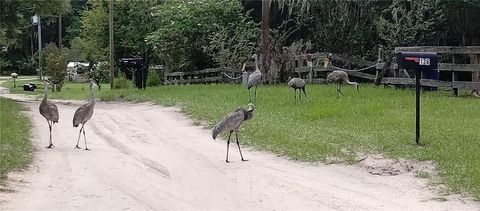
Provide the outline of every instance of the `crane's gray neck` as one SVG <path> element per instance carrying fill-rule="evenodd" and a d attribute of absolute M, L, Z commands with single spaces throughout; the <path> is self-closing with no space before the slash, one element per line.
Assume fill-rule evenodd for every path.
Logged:
<path fill-rule="evenodd" d="M 90 96 L 90 100 L 89 98 L 90 103 L 95 103 L 95 94 L 93 89 L 93 85 L 94 84 L 90 83 L 90 94 L 91 92 Z"/>
<path fill-rule="evenodd" d="M 350 82 L 348 79 L 347 82 L 348 84 L 358 86 L 359 84 L 355 82 Z"/>
<path fill-rule="evenodd" d="M 358 85 L 358 83 L 349 81 L 348 77 L 346 78 L 344 78 L 344 82 L 350 85 Z"/>
<path fill-rule="evenodd" d="M 43 101 L 46 101 L 47 99 L 48 89 L 48 85 L 44 80 L 44 96 Z"/>
<path fill-rule="evenodd" d="M 254 60 L 255 58 L 255 63 L 256 71 L 260 71 L 258 63 L 258 56 L 255 56 Z"/>

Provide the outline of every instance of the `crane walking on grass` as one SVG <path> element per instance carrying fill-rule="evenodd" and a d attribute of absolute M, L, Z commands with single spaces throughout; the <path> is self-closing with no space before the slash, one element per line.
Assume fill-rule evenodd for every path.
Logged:
<path fill-rule="evenodd" d="M 45 89 L 44 97 L 40 104 L 39 109 L 40 114 L 46 119 L 49 127 L 50 136 L 49 141 L 50 145 L 45 148 L 53 148 L 54 146 L 52 142 L 52 126 L 54 123 L 58 123 L 59 117 L 58 110 L 57 106 L 53 103 L 47 100 L 48 96 L 47 95 L 48 91 L 48 87 L 47 80 L 43 80 Z"/>
<path fill-rule="evenodd" d="M 309 102 L 311 101 L 306 93 L 305 88 L 305 84 L 306 84 L 304 80 L 300 78 L 291 78 L 288 83 L 288 86 L 294 89 L 295 93 L 295 104 L 296 102 L 296 98 L 297 94 L 296 90 L 299 89 L 299 99 L 301 100 L 301 92 L 302 90 L 304 94 L 308 101 Z"/>
<path fill-rule="evenodd" d="M 247 109 L 242 108 L 238 108 L 233 112 L 229 114 L 219 123 L 214 127 L 212 135 L 213 139 L 215 140 L 217 136 L 221 133 L 225 131 L 229 131 L 229 136 L 227 142 L 227 148 L 226 161 L 228 164 L 228 154 L 230 141 L 232 133 L 235 132 L 236 137 L 236 141 L 241 157 L 241 161 L 246 161 L 243 157 L 240 147 L 239 142 L 238 135 L 238 131 L 242 122 L 249 120 L 253 117 L 253 112 L 255 109 L 253 104 L 249 103 Z"/>
<path fill-rule="evenodd" d="M 254 95 L 256 100 L 256 93 L 257 87 L 262 81 L 262 74 L 259 68 L 258 63 L 258 58 L 257 54 L 255 54 L 251 57 L 255 59 L 255 66 L 256 70 L 251 74 L 249 76 L 247 82 L 247 88 L 249 92 L 249 100 L 250 104 L 252 102 L 250 90 L 253 87 L 255 87 Z"/>
<path fill-rule="evenodd" d="M 340 94 L 343 96 L 344 96 L 342 92 L 341 91 L 341 85 L 344 83 L 348 83 L 346 84 L 354 85 L 356 88 L 358 94 L 359 92 L 359 84 L 355 82 L 350 82 L 348 78 L 348 74 L 345 71 L 337 70 L 327 75 L 327 80 L 336 83 L 337 98 Z"/>
<path fill-rule="evenodd" d="M 83 132 L 85 144 L 85 150 L 88 150 L 84 127 L 87 122 L 92 116 L 94 111 L 95 101 L 95 97 L 93 89 L 93 86 L 97 84 L 92 80 L 89 85 L 90 89 L 90 97 L 88 102 L 77 109 L 74 115 L 73 122 L 73 127 L 78 127 L 81 123 L 82 125 L 81 129 L 80 127 L 79 135 L 77 141 L 76 149 L 80 149 L 80 147 L 78 146 L 81 134 L 83 130 Z"/>

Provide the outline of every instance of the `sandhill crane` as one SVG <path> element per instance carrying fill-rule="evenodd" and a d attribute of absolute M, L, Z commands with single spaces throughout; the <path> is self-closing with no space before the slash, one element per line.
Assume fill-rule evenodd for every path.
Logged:
<path fill-rule="evenodd" d="M 305 84 L 306 84 L 304 80 L 300 78 L 291 78 L 288 83 L 288 86 L 294 89 L 295 93 L 295 103 L 296 101 L 296 90 L 299 89 L 299 97 L 301 101 L 301 92 L 302 90 L 304 94 L 308 101 L 309 102 L 311 101 L 306 93 L 305 88 Z"/>
<path fill-rule="evenodd" d="M 79 132 L 79 134 L 77 142 L 76 149 L 80 149 L 79 145 L 78 147 L 80 137 L 83 130 L 85 145 L 85 150 L 89 150 L 87 146 L 85 131 L 84 127 L 87 122 L 92 116 L 94 111 L 95 101 L 95 97 L 93 89 L 93 86 L 97 84 L 92 80 L 90 83 L 90 97 L 88 102 L 77 109 L 74 115 L 73 122 L 73 127 L 77 127 L 81 124 L 83 125 L 82 126 Z"/>
<path fill-rule="evenodd" d="M 43 99 L 40 104 L 39 109 L 40 114 L 46 119 L 49 127 L 50 136 L 49 141 L 50 145 L 45 148 L 53 148 L 54 146 L 52 142 L 52 134 L 51 136 L 52 130 L 52 126 L 54 123 L 58 123 L 59 117 L 58 110 L 57 106 L 53 103 L 47 100 L 47 96 L 48 90 L 47 80 L 44 80 L 44 87 L 45 87 L 44 91 L 45 91 Z"/>
<path fill-rule="evenodd" d="M 251 74 L 249 75 L 247 83 L 247 88 L 249 92 L 249 100 L 250 104 L 252 101 L 251 97 L 250 90 L 254 85 L 255 87 L 255 92 L 254 90 L 255 100 L 256 98 L 256 93 L 257 87 L 262 81 L 262 74 L 259 68 L 258 63 L 258 56 L 255 54 L 251 57 L 255 59 L 255 66 L 256 70 Z"/>
<path fill-rule="evenodd" d="M 250 102 L 247 109 L 242 108 L 238 108 L 233 112 L 229 114 L 219 123 L 214 127 L 212 135 L 213 139 L 215 140 L 218 135 L 222 132 L 227 131 L 230 133 L 227 141 L 227 148 L 226 161 L 228 164 L 228 155 L 230 140 L 232 133 L 235 132 L 236 137 L 236 141 L 241 157 L 241 161 L 246 161 L 243 157 L 239 144 L 238 133 L 239 128 L 242 123 L 243 122 L 249 120 L 253 117 L 254 105 Z"/>
<path fill-rule="evenodd" d="M 350 82 L 348 78 L 348 74 L 345 71 L 337 70 L 327 75 L 327 80 L 336 83 L 336 87 L 337 95 L 338 97 L 340 93 L 343 97 L 343 93 L 341 91 L 341 86 L 344 82 L 348 84 L 353 85 L 356 87 L 357 93 L 359 93 L 359 84 L 355 82 Z"/>

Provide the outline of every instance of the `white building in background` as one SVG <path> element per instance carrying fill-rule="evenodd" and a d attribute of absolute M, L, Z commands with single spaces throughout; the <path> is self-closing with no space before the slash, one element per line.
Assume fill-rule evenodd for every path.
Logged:
<path fill-rule="evenodd" d="M 67 76 L 69 81 L 77 80 L 79 78 L 77 78 L 79 73 L 83 73 L 84 70 L 89 67 L 89 63 L 81 62 L 69 62 L 67 65 Z"/>

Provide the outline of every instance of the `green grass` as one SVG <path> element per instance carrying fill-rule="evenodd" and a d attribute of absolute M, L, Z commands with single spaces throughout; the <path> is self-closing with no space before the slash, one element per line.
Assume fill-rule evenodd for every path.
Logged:
<path fill-rule="evenodd" d="M 480 200 L 480 136 L 479 132 L 480 118 L 480 100 L 467 97 L 453 97 L 450 93 L 440 92 L 427 92 L 422 95 L 422 146 L 415 146 L 415 104 L 414 91 L 363 85 L 358 96 L 353 87 L 344 87 L 345 97 L 336 98 L 335 85 L 308 85 L 306 90 L 313 102 L 293 104 L 293 90 L 281 85 L 258 87 L 258 99 L 254 102 L 256 107 L 255 116 L 250 122 L 246 122 L 241 133 L 242 142 L 260 150 L 264 150 L 296 160 L 329 162 L 332 158 L 338 158 L 348 163 L 354 160 L 358 153 L 382 153 L 391 157 L 418 160 L 433 160 L 437 163 L 444 182 L 455 192 L 469 192 Z M 248 101 L 248 93 L 242 85 L 192 85 L 153 87 L 146 90 L 129 89 L 111 90 L 106 85 L 97 93 L 97 97 L 106 100 L 151 101 L 165 106 L 180 105 L 187 114 L 212 126 L 239 105 L 245 107 Z M 88 99 L 88 84 L 66 84 L 63 92 L 52 94 L 52 97 L 74 99 Z"/>
<path fill-rule="evenodd" d="M 28 118 L 21 112 L 25 109 L 19 104 L 13 101 L 4 98 L 0 98 L 0 183 L 4 182 L 8 172 L 12 170 L 25 167 L 31 160 L 32 147 L 29 139 L 31 126 Z"/>

